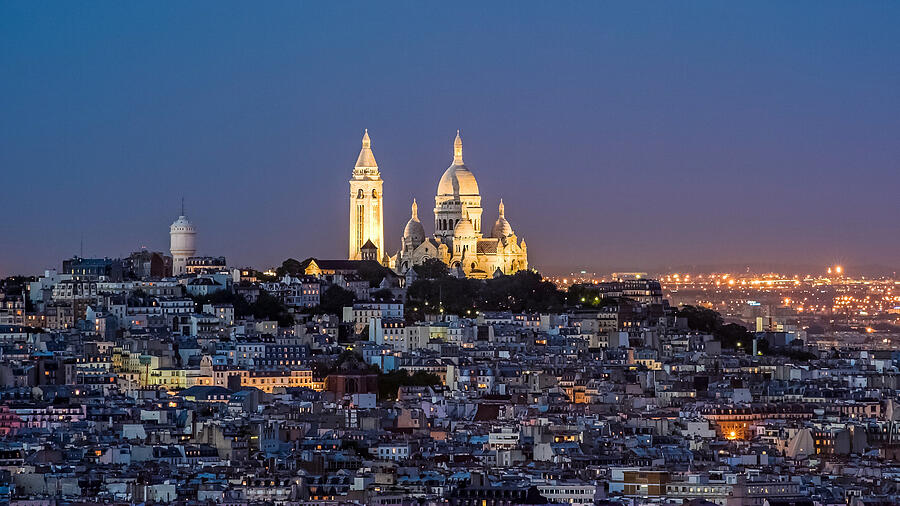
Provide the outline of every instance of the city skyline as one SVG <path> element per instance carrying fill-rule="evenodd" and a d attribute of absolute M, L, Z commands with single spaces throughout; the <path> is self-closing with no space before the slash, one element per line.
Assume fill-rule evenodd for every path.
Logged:
<path fill-rule="evenodd" d="M 483 208 L 495 210 L 500 199 L 516 213 L 516 231 L 529 239 L 531 265 L 553 273 L 575 268 L 652 270 L 671 265 L 766 263 L 897 267 L 896 203 L 900 72 L 893 61 L 900 39 L 893 27 L 897 6 L 872 4 L 852 9 L 811 4 L 775 6 L 575 6 L 565 11 L 525 5 L 516 11 L 472 4 L 426 9 L 410 4 L 397 13 L 358 3 L 311 8 L 275 3 L 267 11 L 230 9 L 212 22 L 202 4 L 172 7 L 4 4 L 0 18 L 0 66 L 13 78 L 0 83 L 0 159 L 13 218 L 0 225 L 6 248 L 0 259 L 0 275 L 35 274 L 84 249 L 85 256 L 123 256 L 142 247 L 167 252 L 167 230 L 185 196 L 188 214 L 198 229 L 198 253 L 228 256 L 230 263 L 266 268 L 288 257 L 341 258 L 346 250 L 346 183 L 363 129 L 369 128 L 387 190 L 384 213 L 386 249 L 397 250 L 413 197 L 430 195 L 451 154 L 448 146 L 458 128 L 466 138 L 466 159 L 487 196 Z"/>
<path fill-rule="evenodd" d="M 742 2 L 362 2 L 191 0 L 183 2 L 7 2 L 0 2 L 0 173 L 4 212 L 0 224 L 0 505 L 127 504 L 322 506 L 635 506 L 877 506 L 900 503 L 900 238 L 897 225 L 900 179 L 900 3 Z"/>

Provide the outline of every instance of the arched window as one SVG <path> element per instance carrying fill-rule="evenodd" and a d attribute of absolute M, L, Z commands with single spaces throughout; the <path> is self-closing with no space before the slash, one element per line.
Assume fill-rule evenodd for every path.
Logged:
<path fill-rule="evenodd" d="M 363 190 L 361 189 L 359 189 L 357 194 L 357 198 L 360 199 L 364 198 Z"/>
<path fill-rule="evenodd" d="M 377 193 L 375 189 L 373 189 L 372 192 L 372 198 L 377 198 Z"/>

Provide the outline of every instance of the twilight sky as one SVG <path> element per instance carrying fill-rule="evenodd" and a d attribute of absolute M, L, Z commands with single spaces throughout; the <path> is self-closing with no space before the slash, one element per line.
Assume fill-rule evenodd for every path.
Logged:
<path fill-rule="evenodd" d="M 177 217 L 182 194 L 198 233 L 199 254 L 226 255 L 230 264 L 269 267 L 288 257 L 342 258 L 346 254 L 348 181 L 366 126 L 385 181 L 385 234 L 396 250 L 413 196 L 419 200 L 422 221 L 430 232 L 434 194 L 441 174 L 452 160 L 451 145 L 457 128 L 462 130 L 466 161 L 479 180 L 488 228 L 502 196 L 510 222 L 529 247 L 529 259 L 537 268 L 648 269 L 669 265 L 752 262 L 877 264 L 900 265 L 900 2 L 410 2 L 60 2 L 0 1 L 0 179 L 5 211 L 0 223 L 0 275 L 38 272 L 77 252 L 83 235 L 85 256 L 122 256 L 141 247 L 168 251 L 168 225 Z"/>

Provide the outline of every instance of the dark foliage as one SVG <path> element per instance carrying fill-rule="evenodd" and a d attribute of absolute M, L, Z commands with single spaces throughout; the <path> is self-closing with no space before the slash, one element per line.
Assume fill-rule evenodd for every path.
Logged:
<path fill-rule="evenodd" d="M 276 272 L 279 277 L 282 277 L 286 275 L 296 276 L 302 273 L 301 262 L 293 258 L 288 258 L 283 262 L 281 266 L 276 269 Z"/>
<path fill-rule="evenodd" d="M 352 305 L 355 300 L 353 292 L 342 288 L 336 285 L 332 285 L 321 294 L 320 299 L 320 304 L 317 311 L 326 314 L 342 315 L 343 307 Z"/>
<path fill-rule="evenodd" d="M 576 284 L 570 286 L 566 292 L 565 299 L 567 307 L 599 308 L 618 303 L 615 299 L 603 297 L 597 288 L 589 284 Z"/>
<path fill-rule="evenodd" d="M 676 316 L 679 318 L 686 318 L 690 328 L 700 332 L 713 333 L 722 326 L 724 322 L 720 314 L 713 310 L 697 306 L 685 305 L 677 311 Z"/>
<path fill-rule="evenodd" d="M 320 378 L 324 378 L 333 373 L 337 372 L 344 363 L 349 363 L 353 369 L 358 369 L 373 373 L 380 373 L 380 369 L 377 366 L 365 363 L 362 356 L 358 353 L 349 350 L 345 350 L 333 360 L 326 362 L 316 362 L 312 364 L 314 377 Z"/>
<path fill-rule="evenodd" d="M 532 271 L 520 271 L 512 275 L 495 278 L 486 281 L 479 304 L 486 310 L 507 310 L 515 312 L 555 312 L 563 309 L 565 300 L 564 294 L 558 290 L 554 284 L 548 281 L 544 281 L 540 274 Z"/>
<path fill-rule="evenodd" d="M 418 279 L 408 289 L 407 296 L 408 300 L 407 307 L 412 309 L 411 316 L 418 317 L 423 313 L 438 314 L 442 308 L 444 313 L 463 315 L 470 315 L 477 311 L 550 312 L 563 310 L 566 297 L 550 282 L 543 280 L 539 273 L 527 271 L 521 271 L 515 274 L 486 280 L 480 280 L 445 276 L 433 279 Z"/>
<path fill-rule="evenodd" d="M 420 278 L 427 279 L 440 279 L 448 276 L 448 268 L 445 263 L 437 259 L 429 258 L 422 263 L 413 267 L 416 273 Z"/>
<path fill-rule="evenodd" d="M 478 308 L 475 303 L 482 281 L 447 277 L 432 280 L 422 279 L 417 280 L 410 285 L 407 292 L 407 306 L 424 313 L 439 313 L 442 307 L 445 313 L 465 315 Z"/>
<path fill-rule="evenodd" d="M 371 293 L 370 298 L 375 301 L 389 301 L 393 300 L 394 296 L 393 292 L 389 289 L 381 289 Z"/>
<path fill-rule="evenodd" d="M 721 341 L 723 347 L 728 348 L 742 347 L 746 350 L 751 350 L 754 337 L 744 326 L 732 323 L 726 325 L 720 314 L 713 310 L 696 306 L 686 305 L 677 311 L 676 316 L 680 318 L 687 318 L 688 326 L 693 330 L 711 334 Z"/>
<path fill-rule="evenodd" d="M 369 282 L 370 287 L 374 288 L 379 286 L 381 282 L 388 273 L 388 269 L 375 262 L 365 262 L 360 265 L 357 270 L 358 275 Z"/>
<path fill-rule="evenodd" d="M 819 358 L 814 354 L 805 350 L 792 349 L 788 347 L 784 347 L 780 348 L 774 348 L 767 353 L 763 352 L 768 355 L 775 355 L 784 357 L 801 362 L 806 362 Z"/>
<path fill-rule="evenodd" d="M 192 298 L 200 310 L 204 304 L 230 304 L 235 308 L 235 317 L 240 318 L 251 316 L 259 320 L 276 320 L 280 326 L 293 326 L 294 320 L 287 308 L 280 300 L 266 292 L 261 290 L 257 301 L 250 305 L 243 296 L 223 290 L 204 296 L 199 296 Z"/>
<path fill-rule="evenodd" d="M 231 304 L 234 308 L 236 318 L 243 318 L 253 314 L 251 307 L 244 297 L 226 290 L 222 290 L 203 296 L 195 296 L 193 298 L 198 310 L 202 310 L 203 304 Z"/>
<path fill-rule="evenodd" d="M 436 375 L 422 371 L 418 371 L 410 376 L 406 370 L 401 370 L 378 374 L 378 397 L 383 400 L 390 399 L 396 399 L 400 386 L 432 386 L 441 384 L 440 378 Z"/>

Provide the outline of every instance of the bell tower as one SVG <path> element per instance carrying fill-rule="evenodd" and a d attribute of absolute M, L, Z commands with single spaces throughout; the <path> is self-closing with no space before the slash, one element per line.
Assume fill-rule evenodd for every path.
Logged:
<path fill-rule="evenodd" d="M 358 260 L 362 259 L 361 249 L 369 242 L 377 248 L 376 254 L 378 259 L 384 256 L 383 223 L 383 184 L 377 164 L 372 151 L 370 139 L 366 128 L 362 141 L 362 146 L 350 180 L 350 196 L 349 247 L 348 260 Z"/>

